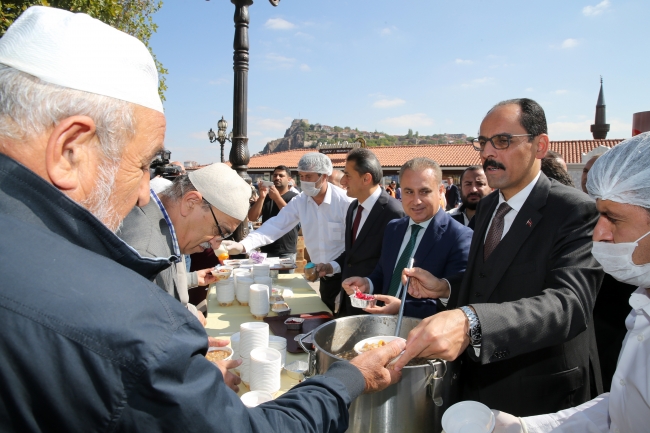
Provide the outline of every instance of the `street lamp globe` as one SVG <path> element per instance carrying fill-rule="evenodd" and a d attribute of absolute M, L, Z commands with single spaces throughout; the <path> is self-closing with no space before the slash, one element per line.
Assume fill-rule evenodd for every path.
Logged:
<path fill-rule="evenodd" d="M 218 121 L 218 131 L 219 137 L 225 137 L 225 131 L 227 130 L 228 124 L 224 119 L 222 115 L 222 119 Z"/>
<path fill-rule="evenodd" d="M 216 135 L 212 129 L 210 129 L 208 133 L 209 139 L 212 144 L 215 140 L 216 142 Z"/>

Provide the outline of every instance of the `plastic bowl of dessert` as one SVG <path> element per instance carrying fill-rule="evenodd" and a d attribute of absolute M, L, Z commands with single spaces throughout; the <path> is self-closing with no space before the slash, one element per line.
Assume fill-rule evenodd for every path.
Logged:
<path fill-rule="evenodd" d="M 223 346 L 225 347 L 209 347 L 207 354 L 205 356 L 208 360 L 212 362 L 221 361 L 226 361 L 231 360 L 233 355 L 233 351 L 231 347 Z"/>
<path fill-rule="evenodd" d="M 303 318 L 295 317 L 290 317 L 283 322 L 286 326 L 288 330 L 300 330 L 302 327 L 304 320 Z"/>
<path fill-rule="evenodd" d="M 359 342 L 355 344 L 354 349 L 357 354 L 363 353 L 367 351 L 382 347 L 395 340 L 401 340 L 405 342 L 407 341 L 401 337 L 389 336 L 377 336 L 364 339 Z"/>
<path fill-rule="evenodd" d="M 223 266 L 214 269 L 211 271 L 212 275 L 216 277 L 218 281 L 219 280 L 224 280 L 230 278 L 231 275 L 234 268 L 227 266 Z"/>
<path fill-rule="evenodd" d="M 353 307 L 360 308 L 365 308 L 374 307 L 376 304 L 376 298 L 372 295 L 366 294 L 361 292 L 357 290 L 350 296 L 351 304 Z"/>
<path fill-rule="evenodd" d="M 275 312 L 278 316 L 288 316 L 292 310 L 286 302 L 279 301 L 281 302 L 276 302 L 272 304 L 271 305 L 271 311 Z"/>

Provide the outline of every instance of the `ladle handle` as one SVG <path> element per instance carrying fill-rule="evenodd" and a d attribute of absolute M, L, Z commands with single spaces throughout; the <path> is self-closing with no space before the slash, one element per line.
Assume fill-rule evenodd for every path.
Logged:
<path fill-rule="evenodd" d="M 308 354 L 308 369 L 305 375 L 306 378 L 311 377 L 317 374 L 317 367 L 316 365 L 317 361 L 316 352 L 308 349 L 303 342 L 304 339 L 311 335 L 314 332 L 312 331 L 306 334 L 300 334 L 298 337 L 298 342 L 304 352 Z"/>
<path fill-rule="evenodd" d="M 406 296 L 410 282 L 410 277 L 408 277 L 406 285 L 403 287 L 401 295 L 401 302 L 394 336 L 399 338 L 400 334 L 402 321 L 404 312 Z M 412 268 L 414 264 L 414 258 L 412 257 L 408 260 L 407 268 Z"/>
<path fill-rule="evenodd" d="M 430 394 L 435 405 L 439 407 L 443 405 L 442 389 L 443 379 L 447 371 L 447 365 L 446 361 L 439 359 L 428 360 L 428 364 L 432 367 L 432 372 L 427 381 L 428 391 Z"/>

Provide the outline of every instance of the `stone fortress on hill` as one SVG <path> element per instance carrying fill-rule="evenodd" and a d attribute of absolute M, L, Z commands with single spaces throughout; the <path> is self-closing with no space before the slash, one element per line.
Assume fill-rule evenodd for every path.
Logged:
<path fill-rule="evenodd" d="M 266 154 L 290 150 L 310 148 L 316 148 L 320 145 L 347 141 L 351 142 L 360 137 L 364 138 L 368 146 L 416 145 L 433 144 L 465 144 L 473 138 L 463 134 L 438 134 L 426 136 L 420 136 L 418 132 L 414 132 L 409 128 L 407 135 L 390 135 L 383 132 L 374 132 L 362 131 L 357 128 L 353 129 L 348 126 L 344 127 L 315 124 L 310 124 L 307 119 L 294 119 L 285 133 L 284 137 L 268 142 L 260 154 Z"/>

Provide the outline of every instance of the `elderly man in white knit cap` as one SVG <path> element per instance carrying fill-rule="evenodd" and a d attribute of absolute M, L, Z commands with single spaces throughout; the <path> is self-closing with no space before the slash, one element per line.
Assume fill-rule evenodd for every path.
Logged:
<path fill-rule="evenodd" d="M 196 253 L 212 247 L 216 249 L 224 238 L 230 236 L 245 217 L 248 211 L 248 203 L 244 199 L 250 192 L 249 186 L 226 164 L 217 163 L 191 173 L 178 176 L 167 188 L 157 194 L 152 189 L 150 202 L 146 206 L 134 208 L 125 219 L 117 235 L 145 257 L 167 257 L 173 264 L 156 276 L 155 281 L 161 288 L 181 302 L 205 325 L 205 319 L 202 311 L 206 311 L 205 305 L 199 307 L 200 311 L 193 305 L 189 303 L 188 289 L 211 284 L 216 279 L 208 269 L 186 273 L 185 255 Z"/>
<path fill-rule="evenodd" d="M 148 165 L 164 145 L 165 119 L 157 89 L 158 77 L 152 56 L 141 42 L 86 15 L 47 7 L 30 7 L 14 23 L 0 40 L 0 291 L 0 375 L 1 379 L 0 432 L 164 431 L 241 432 L 293 431 L 342 432 L 348 428 L 348 406 L 359 394 L 385 388 L 399 379 L 399 374 L 383 367 L 404 348 L 398 343 L 363 354 L 351 362 L 333 364 L 325 375 L 306 380 L 275 400 L 247 410 L 236 393 L 227 388 L 222 372 L 204 357 L 209 344 L 205 330 L 187 309 L 149 280 L 170 265 L 168 258 L 144 258 L 113 233 L 135 205 L 146 206 L 150 198 Z M 230 175 L 228 189 L 234 191 L 216 195 L 210 184 L 215 174 L 209 170 L 189 178 L 198 192 L 178 203 L 180 215 L 212 229 L 210 236 L 192 238 L 184 247 L 199 250 L 202 242 L 218 240 L 235 227 L 248 198 L 236 194 L 246 182 Z"/>
<path fill-rule="evenodd" d="M 306 248 L 313 263 L 332 265 L 331 273 L 321 275 L 320 286 L 320 297 L 331 311 L 335 312 L 335 301 L 341 290 L 341 267 L 334 261 L 345 250 L 345 220 L 348 208 L 353 199 L 347 196 L 346 191 L 328 182 L 328 176 L 332 174 L 332 162 L 326 155 L 319 153 L 307 153 L 299 160 L 297 168 L 300 178 L 302 192 L 291 200 L 276 216 L 268 220 L 257 230 L 249 235 L 240 243 L 225 240 L 224 244 L 231 254 L 240 254 L 274 242 L 300 223 Z"/>
<path fill-rule="evenodd" d="M 599 432 L 643 433 L 649 431 L 650 417 L 650 172 L 650 133 L 643 133 L 621 143 L 598 159 L 590 170 L 587 185 L 588 192 L 596 201 L 600 217 L 594 231 L 592 253 L 603 267 L 604 271 L 621 282 L 638 286 L 629 299 L 631 311 L 625 321 L 628 331 L 625 337 L 612 382 L 611 391 L 581 405 L 555 413 L 522 418 L 517 418 L 507 413 L 497 412 L 497 425 L 494 433 L 526 432 L 531 433 L 556 432 L 560 433 Z"/>

